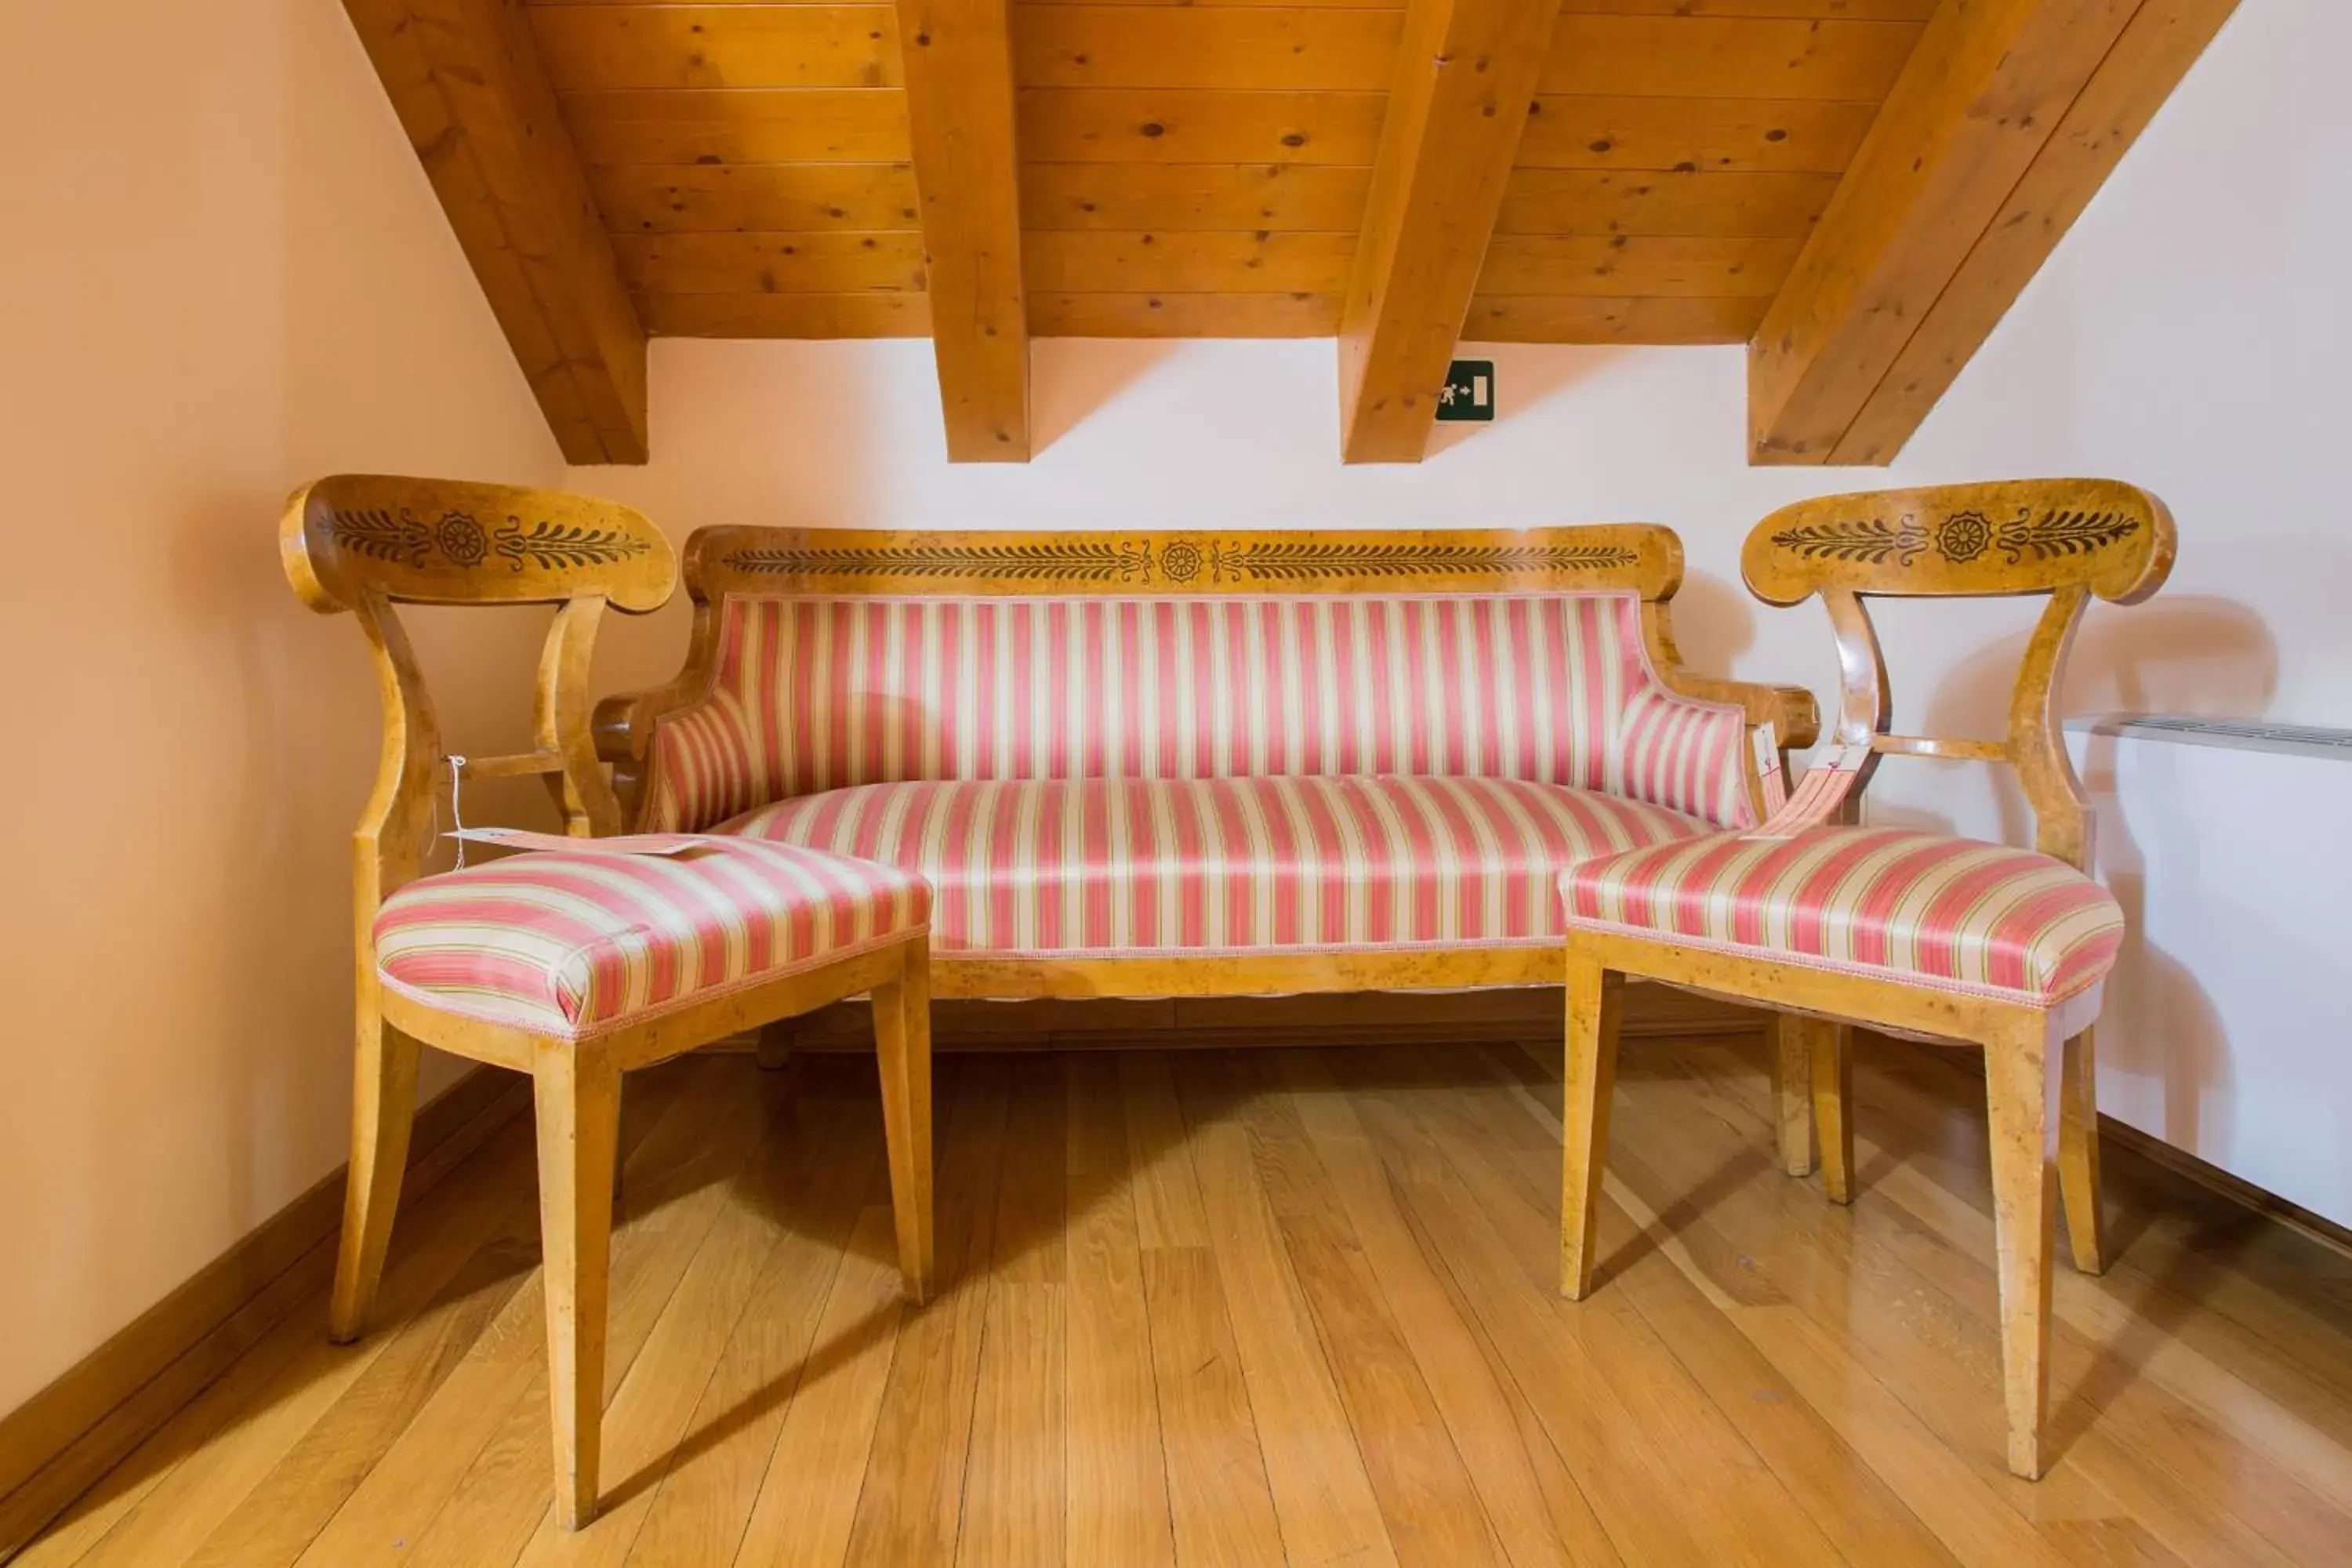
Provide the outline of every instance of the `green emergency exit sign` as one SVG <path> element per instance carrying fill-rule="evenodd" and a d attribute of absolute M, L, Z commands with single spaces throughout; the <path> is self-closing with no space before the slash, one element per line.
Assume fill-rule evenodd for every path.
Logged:
<path fill-rule="evenodd" d="M 1451 363 L 1447 379 L 1438 396 L 1436 417 L 1439 421 L 1491 421 L 1495 416 L 1495 375 L 1493 361 L 1458 360 Z"/>

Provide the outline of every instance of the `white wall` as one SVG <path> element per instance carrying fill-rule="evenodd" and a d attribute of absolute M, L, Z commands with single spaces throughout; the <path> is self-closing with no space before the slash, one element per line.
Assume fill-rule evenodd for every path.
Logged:
<path fill-rule="evenodd" d="M 1137 343 L 1051 341 L 1034 346 L 1034 400 L 1041 450 L 1028 466 L 948 466 L 928 343 L 656 343 L 651 467 L 575 471 L 574 483 L 634 501 L 677 532 L 720 522 L 1047 528 L 1500 525 L 1649 519 L 1681 531 L 1694 574 L 1678 626 L 1693 663 L 1832 689 L 1830 643 L 1819 610 L 1756 607 L 1737 584 L 1738 550 L 1748 525 L 1777 503 L 1832 489 L 2047 473 L 2109 474 L 2146 484 L 2172 503 L 2182 529 L 2181 560 L 2165 596 L 2137 611 L 2095 611 L 2077 652 L 2077 706 L 2148 705 L 2352 721 L 2352 615 L 2336 608 L 2352 559 L 2334 459 L 2346 410 L 2334 389 L 2352 353 L 2352 107 L 2332 64 L 2352 50 L 2352 8 L 2336 0 L 2252 0 L 2231 24 L 1893 470 L 1754 470 L 1744 464 L 1744 354 L 1738 349 L 1490 348 L 1504 407 L 1495 426 L 1441 426 L 1436 454 L 1420 466 L 1347 468 L 1338 464 L 1334 351 L 1329 342 Z M 1998 733 L 2011 650 L 2030 606 L 1894 606 L 1885 619 L 1901 723 L 1938 722 Z M 1881 816 L 1901 809 L 1995 830 L 1989 784 L 1944 764 L 1907 763 L 1882 772 Z M 683 626 L 675 616 L 650 635 L 676 647 Z"/>

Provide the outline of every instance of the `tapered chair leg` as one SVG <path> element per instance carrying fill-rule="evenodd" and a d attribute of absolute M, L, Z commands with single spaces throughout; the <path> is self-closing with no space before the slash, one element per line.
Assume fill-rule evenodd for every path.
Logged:
<path fill-rule="evenodd" d="M 2087 1028 L 2064 1043 L 2063 1108 L 2060 1134 L 2060 1177 L 2063 1209 L 2074 1267 L 2083 1273 L 2097 1276 L 2105 1270 L 2105 1246 L 2102 1211 L 2095 1034 Z"/>
<path fill-rule="evenodd" d="M 906 945 L 900 978 L 875 988 L 872 999 L 895 1219 L 905 1296 L 918 1304 L 929 1300 L 934 1282 L 930 1006 L 927 949 L 919 939 Z"/>
<path fill-rule="evenodd" d="M 1814 1020 L 1794 1015 L 1775 1013 L 1769 1022 L 1767 1047 L 1771 1067 L 1775 1120 L 1783 1170 L 1791 1176 L 1808 1176 L 1814 1167 L 1814 1128 L 1810 1080 Z"/>
<path fill-rule="evenodd" d="M 2044 1468 L 2043 1435 L 2047 1414 L 2053 1258 L 2058 1191 L 2058 1139 L 2061 1119 L 2061 1064 L 2040 1020 L 2029 1018 L 1985 1044 L 2008 1444 L 2009 1468 L 2017 1476 L 2038 1480 Z"/>
<path fill-rule="evenodd" d="M 1562 1250 L 1561 1290 L 1570 1299 L 1582 1300 L 1591 1288 L 1622 1005 L 1622 978 L 1570 943 L 1567 957 L 1567 1032 L 1563 1100 Z"/>
<path fill-rule="evenodd" d="M 336 1274 L 330 1303 L 330 1336 L 336 1343 L 348 1343 L 363 1333 L 378 1290 L 409 1150 L 421 1049 L 417 1043 L 383 1022 L 372 994 L 362 994 L 356 1040 L 352 1150 Z"/>
<path fill-rule="evenodd" d="M 534 1081 L 556 1503 L 559 1522 L 571 1531 L 593 1520 L 597 1510 L 612 1226 L 611 1184 L 617 1149 L 619 1075 L 596 1058 L 583 1062 L 571 1048 L 547 1050 L 533 1072 Z"/>
<path fill-rule="evenodd" d="M 1844 1025 L 1818 1020 L 1811 1022 L 1811 1088 L 1824 1192 L 1832 1202 L 1851 1204 L 1854 1194 L 1854 1166 L 1853 1111 L 1852 1029 Z"/>

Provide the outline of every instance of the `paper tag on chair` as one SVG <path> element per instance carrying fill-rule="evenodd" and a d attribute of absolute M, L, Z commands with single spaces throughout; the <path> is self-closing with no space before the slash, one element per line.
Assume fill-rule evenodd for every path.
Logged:
<path fill-rule="evenodd" d="M 1816 759 L 1772 816 L 1752 832 L 1740 836 L 1750 841 L 1783 840 L 1833 820 L 1871 755 L 1871 747 L 1864 745 L 1833 745 Z"/>
<path fill-rule="evenodd" d="M 721 841 L 712 836 L 688 834 L 638 834 L 589 838 L 495 826 L 455 828 L 448 837 L 511 849 L 633 856 L 676 856 Z"/>

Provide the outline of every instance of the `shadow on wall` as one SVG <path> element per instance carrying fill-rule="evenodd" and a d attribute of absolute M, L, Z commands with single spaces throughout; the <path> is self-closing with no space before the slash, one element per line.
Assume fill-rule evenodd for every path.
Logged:
<path fill-rule="evenodd" d="M 1598 378 L 1634 352 L 1622 347 L 1600 346 L 1575 347 L 1464 343 L 1456 352 L 1461 358 L 1491 358 L 1496 365 L 1496 416 L 1495 421 L 1434 424 L 1425 456 L 1433 459 L 1484 430 L 1536 414 L 1551 398 L 1581 383 Z"/>
<path fill-rule="evenodd" d="M 1738 659 L 1754 645 L 1757 626 L 1756 602 L 1743 587 L 1705 572 L 1686 572 L 1682 586 L 1672 602 L 1674 639 L 1685 667 L 1708 676 L 1730 676 Z"/>
<path fill-rule="evenodd" d="M 2095 606 L 2076 638 L 2062 691 L 2061 714 L 2161 710 L 2219 717 L 2260 716 L 2274 696 L 2278 675 L 2277 646 L 2266 621 L 2248 605 L 2219 596 L 2180 595 L 2126 609 Z M 2187 965 L 2146 941 L 2146 855 L 2112 812 L 2098 820 L 2095 848 L 2098 869 L 2123 909 L 2127 928 L 2100 1036 L 2104 1073 L 2128 1073 L 2162 1082 L 2168 1127 L 2195 1128 L 2201 1097 L 2227 1073 L 2231 1052 L 2218 1013 Z M 1930 734 L 2003 734 L 2014 672 L 2028 638 L 2021 634 L 1990 645 L 1954 665 L 1927 710 Z M 2008 769 L 1995 769 L 2002 842 L 2031 845 L 2034 816 Z M 2092 736 L 2081 766 L 2086 791 L 2095 800 L 2112 786 L 2114 742 Z M 2195 845 L 2196 824 L 2185 821 L 2166 835 L 2174 846 Z M 2168 873 L 2194 879 L 2176 847 Z M 1949 823 L 1917 823 L 1948 831 Z"/>
<path fill-rule="evenodd" d="M 211 863 L 184 868 L 213 903 L 205 973 L 221 1010 L 238 1017 L 226 1079 L 233 1086 L 220 1142 L 220 1190 L 234 1214 L 268 1213 L 287 1173 L 255 1170 L 255 1151 L 270 1148 L 269 1133 L 348 1100 L 353 874 L 348 847 L 373 780 L 382 727 L 364 636 L 352 616 L 320 616 L 300 605 L 283 575 L 269 523 L 276 512 L 242 497 L 193 508 L 169 543 L 187 623 L 221 638 L 235 658 L 244 732 L 231 809 L 220 833 L 192 843 Z M 404 608 L 446 743 L 458 754 L 529 750 L 529 690 L 549 610 L 462 611 Z M 558 818 L 538 781 L 520 778 L 476 786 L 465 802 L 473 820 L 554 829 Z M 428 856 L 428 867 L 446 866 L 454 841 L 442 840 Z M 457 1074 L 445 1065 L 424 1088 L 427 1097 Z"/>
<path fill-rule="evenodd" d="M 1172 340 L 1046 340 L 1036 345 L 1048 351 L 1032 355 L 1032 458 L 1042 454 L 1083 421 L 1103 409 L 1186 346 Z"/>

